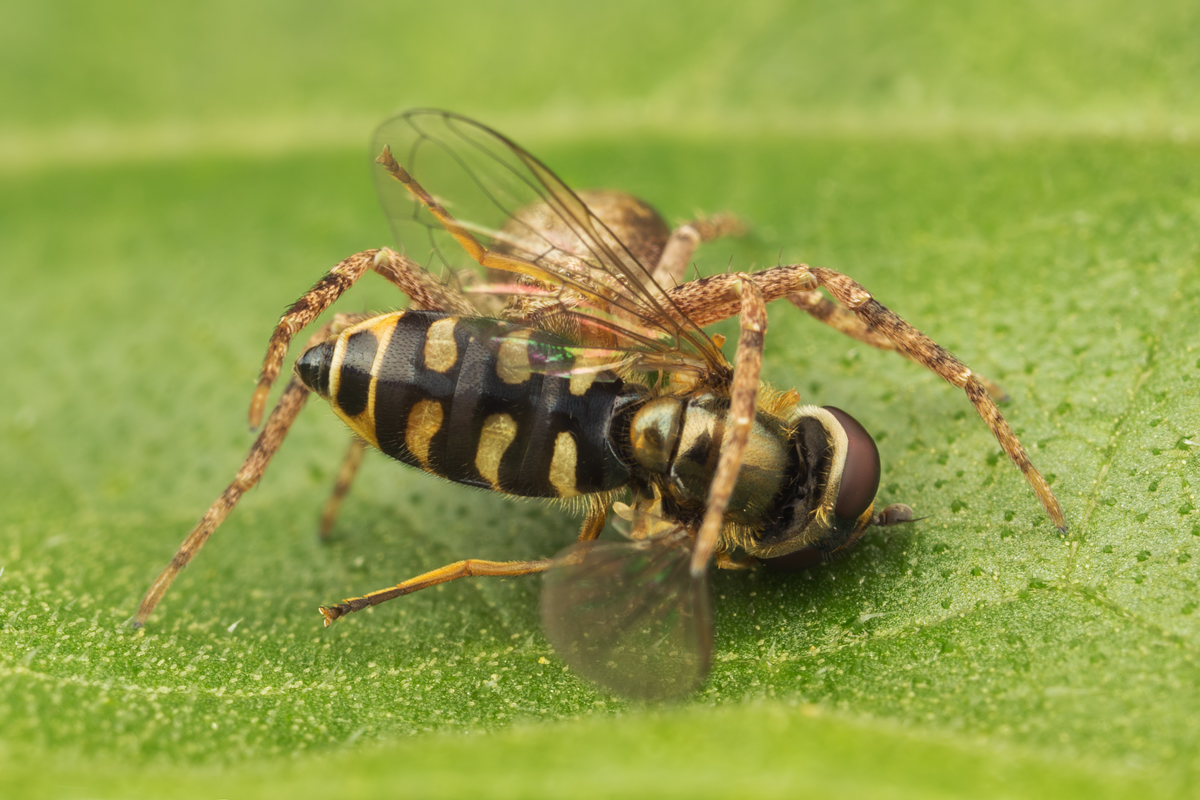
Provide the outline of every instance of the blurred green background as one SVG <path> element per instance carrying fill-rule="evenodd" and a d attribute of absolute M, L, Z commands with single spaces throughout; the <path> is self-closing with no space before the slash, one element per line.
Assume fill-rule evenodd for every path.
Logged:
<path fill-rule="evenodd" d="M 10 335 L 0 386 L 0 794 L 9 797 L 375 797 L 389 790 L 431 796 L 1022 796 L 1193 796 L 1200 788 L 1200 513 L 1200 346 L 1197 224 L 1200 220 L 1200 6 L 1186 1 L 936 4 L 897 0 L 865 3 L 228 3 L 5 3 L 0 31 L 0 307 Z M 1073 532 L 1060 538 L 962 395 L 897 356 L 867 350 L 784 307 L 772 310 L 766 374 L 815 402 L 847 407 L 878 437 L 885 464 L 881 501 L 909 503 L 928 519 L 909 528 L 875 531 L 850 559 L 793 577 L 744 572 L 715 576 L 717 657 L 708 685 L 686 704 L 641 707 L 600 694 L 563 669 L 538 630 L 538 581 L 468 581 L 421 593 L 322 630 L 315 607 L 462 557 L 521 558 L 555 553 L 577 529 L 567 513 L 463 489 L 369 457 L 330 545 L 315 540 L 315 519 L 346 441 L 327 408 L 310 406 L 269 472 L 183 576 L 143 632 L 124 627 L 146 585 L 235 470 L 250 442 L 244 412 L 266 341 L 278 313 L 342 256 L 390 242 L 369 181 L 367 143 L 375 123 L 416 104 L 446 107 L 481 119 L 524 143 L 574 185 L 629 189 L 679 221 L 699 211 L 733 210 L 754 224 L 752 236 L 700 251 L 701 272 L 801 261 L 841 269 L 1013 395 L 1006 412 L 1065 506 Z M 400 300 L 370 279 L 347 296 L 342 309 L 392 308 Z"/>

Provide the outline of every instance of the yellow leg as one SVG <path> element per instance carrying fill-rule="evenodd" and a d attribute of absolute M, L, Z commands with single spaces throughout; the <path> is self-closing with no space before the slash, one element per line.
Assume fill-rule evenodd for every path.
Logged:
<path fill-rule="evenodd" d="M 551 559 L 543 559 L 523 561 L 499 562 L 471 559 L 453 563 L 410 579 L 390 588 L 374 592 L 364 596 L 345 600 L 337 605 L 319 608 L 325 619 L 326 627 L 342 616 L 392 599 L 459 578 L 480 576 L 495 577 L 519 576 L 546 571 L 553 563 Z"/>
<path fill-rule="evenodd" d="M 587 515 L 582 525 L 578 540 L 582 542 L 595 540 L 602 531 L 606 523 L 608 514 L 608 505 L 606 501 L 602 500 L 595 503 L 593 507 L 589 508 Z"/>

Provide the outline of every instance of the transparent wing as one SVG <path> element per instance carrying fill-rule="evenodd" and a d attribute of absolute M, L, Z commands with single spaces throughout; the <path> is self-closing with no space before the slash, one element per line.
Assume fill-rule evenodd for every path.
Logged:
<path fill-rule="evenodd" d="M 707 675 L 712 651 L 711 595 L 706 576 L 696 579 L 690 575 L 691 540 L 681 528 L 677 528 L 654 538 L 622 542 L 580 542 L 558 556 L 559 564 L 546 573 L 541 605 L 544 629 L 555 650 L 574 671 L 618 694 L 632 699 L 653 700 L 681 697 L 693 692 Z"/>
<path fill-rule="evenodd" d="M 586 203 L 537 159 L 500 134 L 467 118 L 441 111 L 415 109 L 386 121 L 375 134 L 375 153 L 388 148 L 400 166 L 485 248 L 528 266 L 519 272 L 480 274 L 479 267 L 421 201 L 381 165 L 375 171 L 376 188 L 404 254 L 477 297 L 480 309 L 504 309 L 503 316 L 557 331 L 581 343 L 598 341 L 610 349 L 637 355 L 641 370 L 686 369 L 728 370 L 728 364 L 708 336 L 678 310 L 622 240 L 600 221 Z"/>

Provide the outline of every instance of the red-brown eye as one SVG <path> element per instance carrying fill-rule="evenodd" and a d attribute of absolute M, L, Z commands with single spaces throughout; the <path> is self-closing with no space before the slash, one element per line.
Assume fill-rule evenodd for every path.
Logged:
<path fill-rule="evenodd" d="M 835 407 L 825 406 L 825 410 L 829 411 L 844 429 L 848 440 L 848 448 L 840 486 L 834 512 L 837 517 L 846 520 L 856 520 L 873 502 L 880 482 L 881 466 L 879 452 L 872 438 L 858 421 L 845 412 Z"/>

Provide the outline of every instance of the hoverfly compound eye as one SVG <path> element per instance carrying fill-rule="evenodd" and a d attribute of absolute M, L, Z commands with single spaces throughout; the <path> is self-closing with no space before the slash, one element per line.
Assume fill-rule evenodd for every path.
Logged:
<path fill-rule="evenodd" d="M 878 449 L 871 436 L 857 420 L 842 410 L 826 405 L 825 410 L 829 411 L 845 431 L 848 441 L 846 459 L 834 511 L 837 517 L 846 520 L 855 520 L 870 506 L 875 497 L 880 482 L 881 464 Z"/>

